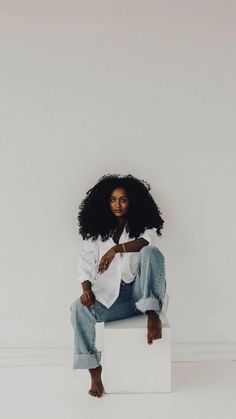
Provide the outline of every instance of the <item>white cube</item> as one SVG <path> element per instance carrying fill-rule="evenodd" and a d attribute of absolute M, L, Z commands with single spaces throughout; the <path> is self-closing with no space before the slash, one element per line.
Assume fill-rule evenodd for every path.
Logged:
<path fill-rule="evenodd" d="M 104 324 L 103 353 L 103 380 L 106 393 L 142 393 L 171 392 L 171 329 L 164 312 L 162 310 L 160 317 L 162 324 L 162 339 L 153 340 L 152 344 L 147 344 L 147 314 L 141 314 L 123 319 L 106 322 Z"/>

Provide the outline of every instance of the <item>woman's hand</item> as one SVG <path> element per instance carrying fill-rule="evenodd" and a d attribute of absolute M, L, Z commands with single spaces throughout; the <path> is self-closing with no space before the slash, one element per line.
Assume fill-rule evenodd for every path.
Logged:
<path fill-rule="evenodd" d="M 84 291 L 80 298 L 81 303 L 87 307 L 89 307 L 93 306 L 96 300 L 95 296 L 92 290 L 88 289 L 89 290 Z"/>
<path fill-rule="evenodd" d="M 114 257 L 115 257 L 116 253 L 113 247 L 110 250 L 103 255 L 99 264 L 98 271 L 98 272 L 102 273 L 107 270 L 110 264 Z"/>

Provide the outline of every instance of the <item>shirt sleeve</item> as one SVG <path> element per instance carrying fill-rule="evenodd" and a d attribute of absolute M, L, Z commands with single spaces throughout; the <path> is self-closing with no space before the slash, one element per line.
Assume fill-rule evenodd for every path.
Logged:
<path fill-rule="evenodd" d="M 77 272 L 77 278 L 80 284 L 86 280 L 90 281 L 93 286 L 94 282 L 95 273 L 96 259 L 96 252 L 95 245 L 90 238 L 87 240 L 83 240 L 80 246 L 78 259 Z"/>
<path fill-rule="evenodd" d="M 149 246 L 151 245 L 156 246 L 157 244 L 157 230 L 154 226 L 153 228 L 146 228 L 143 234 L 140 235 L 139 238 L 143 238 L 149 242 L 148 245 Z"/>

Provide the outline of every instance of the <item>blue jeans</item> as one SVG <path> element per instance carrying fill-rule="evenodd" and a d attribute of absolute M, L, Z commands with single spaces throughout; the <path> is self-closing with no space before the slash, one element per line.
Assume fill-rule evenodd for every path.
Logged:
<path fill-rule="evenodd" d="M 154 310 L 158 315 L 161 311 L 166 288 L 165 267 L 165 259 L 163 255 L 157 247 L 150 245 L 142 248 L 139 252 L 137 264 L 137 270 L 133 282 L 127 284 L 121 280 L 119 295 L 114 303 L 108 308 L 96 300 L 93 307 L 87 307 L 81 303 L 80 298 L 78 298 L 70 305 L 71 315 L 71 322 L 74 329 L 74 350 L 73 369 L 86 369 L 95 368 L 100 365 L 101 355 L 101 351 L 98 351 L 95 345 L 96 330 L 95 329 L 96 322 L 103 322 L 116 320 L 140 314 L 146 314 L 146 310 Z"/>

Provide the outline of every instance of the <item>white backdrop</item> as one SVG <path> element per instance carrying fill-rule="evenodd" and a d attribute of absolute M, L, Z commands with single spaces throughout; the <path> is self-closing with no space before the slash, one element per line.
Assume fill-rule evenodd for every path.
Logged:
<path fill-rule="evenodd" d="M 235 124 L 236 62 L 235 55 L 236 33 L 235 29 L 236 7 L 232 1 L 115 1 L 39 2 L 36 9 L 31 2 L 9 2 L 2 0 L 0 13 L 1 83 L 1 202 L 0 235 L 1 244 L 0 347 L 3 352 L 11 348 L 42 347 L 46 345 L 72 347 L 73 339 L 69 306 L 81 293 L 76 279 L 77 257 L 79 242 L 77 219 L 78 207 L 86 192 L 105 173 L 132 174 L 149 182 L 154 196 L 161 209 L 165 224 L 159 244 L 166 257 L 166 273 L 170 298 L 168 315 L 175 344 L 213 345 L 211 351 L 219 352 L 219 347 L 236 352 L 235 225 L 236 204 L 235 195 Z"/>

